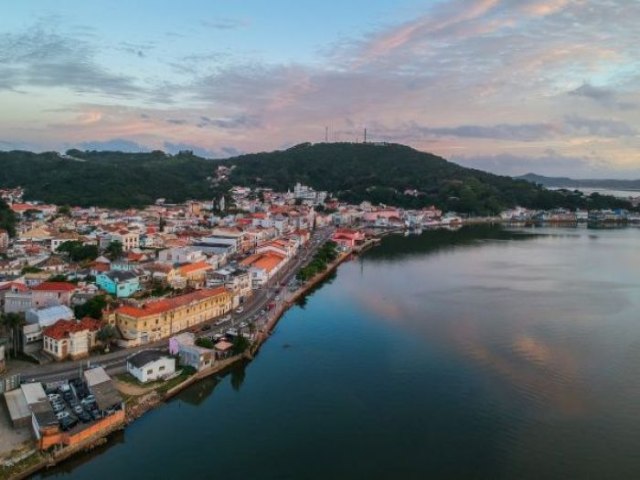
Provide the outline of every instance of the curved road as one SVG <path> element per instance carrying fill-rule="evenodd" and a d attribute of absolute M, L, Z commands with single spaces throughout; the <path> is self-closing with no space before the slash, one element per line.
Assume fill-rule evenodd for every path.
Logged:
<path fill-rule="evenodd" d="M 267 320 L 261 313 L 268 303 L 272 302 L 281 288 L 279 284 L 287 284 L 302 266 L 308 262 L 311 257 L 323 243 L 329 239 L 333 231 L 331 226 L 315 231 L 307 244 L 290 260 L 288 265 L 265 285 L 256 290 L 250 299 L 243 304 L 243 312 L 239 314 L 233 314 L 231 320 L 219 325 L 215 324 L 221 320 L 218 318 L 209 320 L 200 324 L 200 336 L 211 336 L 217 333 L 222 333 L 230 328 L 238 328 L 239 324 L 256 320 L 255 316 L 260 314 L 260 320 Z M 84 368 L 94 365 L 101 365 L 111 374 L 126 372 L 126 361 L 128 357 L 142 350 L 167 348 L 168 338 L 136 347 L 94 356 L 81 360 L 43 365 L 35 365 L 8 372 L 22 375 L 22 382 L 38 381 L 43 382 L 52 382 L 72 378 Z M 212 326 L 207 331 L 201 329 L 206 325 Z M 281 298 L 279 302 L 285 301 Z"/>

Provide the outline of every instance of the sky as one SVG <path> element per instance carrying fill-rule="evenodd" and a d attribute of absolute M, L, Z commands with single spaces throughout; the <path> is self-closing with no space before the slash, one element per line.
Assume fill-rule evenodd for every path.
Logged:
<path fill-rule="evenodd" d="M 362 141 L 365 127 L 369 140 L 403 143 L 468 166 L 507 175 L 529 173 L 578 177 L 640 178 L 640 0 L 327 0 L 323 2 L 302 0 L 150 0 L 131 2 L 57 0 L 23 0 L 5 4 L 0 21 L 0 150 L 64 151 L 70 148 L 139 151 L 161 149 L 172 153 L 187 149 L 211 158 L 286 148 L 302 142 L 324 142 L 327 127 L 329 141 Z"/>

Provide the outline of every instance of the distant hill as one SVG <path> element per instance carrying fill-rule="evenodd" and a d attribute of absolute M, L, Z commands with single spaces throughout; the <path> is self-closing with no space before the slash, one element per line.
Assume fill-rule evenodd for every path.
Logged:
<path fill-rule="evenodd" d="M 214 162 L 186 152 L 173 156 L 157 151 L 146 153 L 102 152 L 70 150 L 64 157 L 52 152 L 38 154 L 20 151 L 0 152 L 0 187 L 23 186 L 29 199 L 36 199 L 61 205 L 92 205 L 122 208 L 151 204 L 158 198 L 165 198 L 170 202 L 180 202 L 189 199 L 209 199 L 234 185 L 271 188 L 282 191 L 293 188 L 297 181 L 319 190 L 326 190 L 349 202 L 358 203 L 364 200 L 409 208 L 419 208 L 434 204 L 442 208 L 465 213 L 490 214 L 515 205 L 534 208 L 575 207 L 629 207 L 627 202 L 604 196 L 588 198 L 580 194 L 550 191 L 525 180 L 502 176 L 463 167 L 437 156 L 397 144 L 307 143 L 286 150 L 245 155 Z M 233 166 L 229 181 L 214 187 L 209 179 L 218 165 Z"/>
<path fill-rule="evenodd" d="M 640 191 L 640 179 L 636 180 L 602 179 L 573 179 L 566 177 L 548 177 L 530 173 L 516 178 L 525 180 L 548 187 L 557 188 L 596 188 L 616 190 L 627 190 L 631 191 L 636 190 Z"/>
<path fill-rule="evenodd" d="M 165 198 L 171 202 L 183 201 L 189 198 L 209 199 L 214 193 L 207 178 L 213 176 L 215 166 L 211 161 L 188 154 L 169 156 L 160 151 L 148 153 L 96 152 L 84 152 L 73 150 L 68 152 L 69 156 L 59 156 L 56 152 L 35 153 L 20 151 L 0 152 L 0 187 L 25 186 L 27 198 L 63 205 L 89 206 L 93 205 L 120 208 L 152 204 L 157 198 Z"/>

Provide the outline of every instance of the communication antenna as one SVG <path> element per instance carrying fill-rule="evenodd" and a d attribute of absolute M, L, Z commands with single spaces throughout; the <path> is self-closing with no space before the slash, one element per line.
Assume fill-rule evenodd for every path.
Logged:
<path fill-rule="evenodd" d="M 367 143 L 367 130 L 368 129 L 364 128 L 364 143 Z"/>
<path fill-rule="evenodd" d="M 328 143 L 328 126 L 325 126 L 325 143 Z"/>

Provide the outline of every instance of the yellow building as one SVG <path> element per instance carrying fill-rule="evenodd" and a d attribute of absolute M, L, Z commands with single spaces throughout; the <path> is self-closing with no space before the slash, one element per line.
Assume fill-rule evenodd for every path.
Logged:
<path fill-rule="evenodd" d="M 125 305 L 115 310 L 116 324 L 125 339 L 135 344 L 142 344 L 162 339 L 211 319 L 228 313 L 232 308 L 232 295 L 224 286 L 212 289 L 206 289 L 183 295 L 146 304 L 141 307 Z"/>

